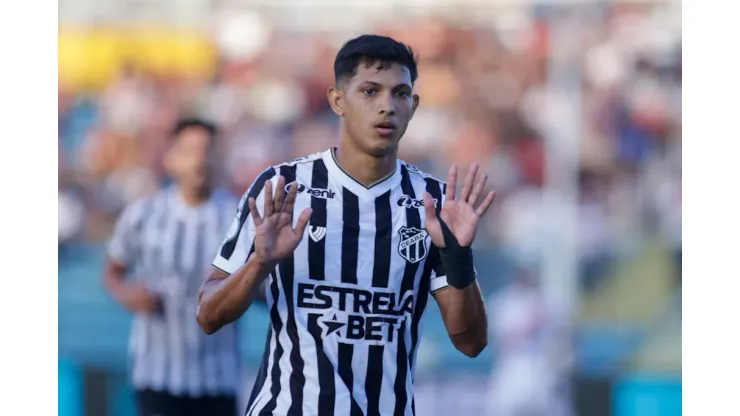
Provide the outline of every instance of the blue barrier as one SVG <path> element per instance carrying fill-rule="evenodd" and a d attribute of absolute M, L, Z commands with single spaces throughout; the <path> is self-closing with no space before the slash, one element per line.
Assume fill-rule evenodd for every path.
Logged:
<path fill-rule="evenodd" d="M 83 401 L 83 375 L 79 367 L 70 362 L 60 358 L 58 361 L 58 416 L 84 416 Z"/>
<path fill-rule="evenodd" d="M 619 381 L 615 387 L 613 399 L 614 403 L 614 416 L 680 416 L 682 412 L 682 384 L 680 376 L 676 377 L 633 376 Z"/>

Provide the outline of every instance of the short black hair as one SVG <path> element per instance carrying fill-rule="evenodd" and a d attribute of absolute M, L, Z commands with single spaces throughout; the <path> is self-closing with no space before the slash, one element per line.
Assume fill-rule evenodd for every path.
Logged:
<path fill-rule="evenodd" d="M 356 75 L 357 68 L 362 62 L 368 67 L 379 62 L 378 70 L 386 69 L 394 63 L 404 66 L 409 70 L 412 84 L 416 81 L 418 74 L 416 57 L 411 47 L 388 37 L 377 35 L 363 35 L 346 42 L 337 54 L 334 64 L 335 82 L 339 83 L 342 79 Z"/>
<path fill-rule="evenodd" d="M 194 117 L 188 118 L 183 118 L 177 121 L 174 128 L 173 127 L 172 136 L 173 138 L 177 138 L 184 130 L 194 127 L 201 128 L 207 131 L 211 137 L 211 141 L 214 141 L 218 133 L 216 125 L 206 120 Z"/>

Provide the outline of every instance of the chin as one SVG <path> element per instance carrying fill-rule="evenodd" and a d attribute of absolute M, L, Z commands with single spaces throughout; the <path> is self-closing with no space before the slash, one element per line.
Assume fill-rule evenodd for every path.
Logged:
<path fill-rule="evenodd" d="M 375 139 L 365 147 L 366 151 L 372 155 L 378 157 L 384 157 L 394 153 L 397 149 L 398 145 L 398 140 L 394 137 L 380 137 Z"/>

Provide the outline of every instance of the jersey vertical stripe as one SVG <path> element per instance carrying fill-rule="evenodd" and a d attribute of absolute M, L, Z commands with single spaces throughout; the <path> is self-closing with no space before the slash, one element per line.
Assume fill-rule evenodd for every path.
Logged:
<path fill-rule="evenodd" d="M 320 198 L 311 198 L 311 203 L 312 214 L 309 227 L 308 254 L 309 278 L 316 280 L 324 280 L 325 242 L 325 238 L 318 238 L 321 231 L 326 229 L 327 217 L 327 200 Z M 311 189 L 327 189 L 328 185 L 328 173 L 325 165 L 322 160 L 317 160 L 312 164 Z"/>
<path fill-rule="evenodd" d="M 374 200 L 375 214 L 375 228 L 374 249 L 375 259 L 373 266 L 372 287 L 387 289 L 389 282 L 391 255 L 391 236 L 393 232 L 392 209 L 390 200 L 391 192 L 390 190 Z M 383 361 L 384 345 L 370 345 L 368 353 L 367 370 L 365 386 L 368 400 L 368 415 L 379 415 L 381 389 L 383 378 Z"/>
<path fill-rule="evenodd" d="M 357 255 L 359 248 L 359 204 L 358 197 L 346 188 L 342 188 L 342 215 L 343 221 L 341 251 L 341 283 L 357 284 Z M 352 371 L 352 366 L 354 351 L 354 345 L 339 341 L 338 350 L 338 372 L 349 392 L 350 406 L 350 416 L 362 415 L 362 411 L 354 397 L 354 375 Z"/>
<path fill-rule="evenodd" d="M 305 377 L 303 373 L 304 367 L 304 363 L 301 355 L 299 337 L 295 318 L 294 309 L 295 298 L 294 295 L 295 286 L 294 277 L 294 255 L 289 255 L 286 260 L 280 263 L 279 268 L 283 284 L 288 312 L 286 329 L 291 342 L 290 359 L 291 370 L 289 382 L 291 395 L 291 402 L 288 410 L 288 414 L 298 414 L 302 413 L 303 398 L 303 389 L 305 385 Z M 296 165 L 291 166 L 285 166 L 280 168 L 280 173 L 285 179 L 286 184 L 294 182 L 296 177 Z"/>
<path fill-rule="evenodd" d="M 324 343 L 322 337 L 322 330 L 318 322 L 320 314 L 308 314 L 308 329 L 315 342 L 317 372 L 318 380 L 318 415 L 334 415 L 336 394 L 335 383 L 335 371 L 324 349 Z M 325 277 L 326 251 L 327 200 L 320 198 L 311 198 L 312 215 L 309 226 L 308 250 L 307 259 L 309 270 L 309 279 L 323 281 Z M 325 163 L 320 159 L 312 163 L 311 189 L 328 189 L 328 174 Z M 324 237 L 320 237 L 323 230 Z"/>
<path fill-rule="evenodd" d="M 406 327 L 406 320 L 401 322 L 401 327 L 399 330 L 396 367 L 397 372 L 394 386 L 396 398 L 396 403 L 394 411 L 394 415 L 405 415 L 408 398 L 408 393 L 406 384 L 408 371 L 407 362 Z M 401 285 L 401 296 L 408 290 L 412 290 L 417 270 L 419 265 L 418 262 L 407 262 Z M 406 166 L 401 166 L 401 187 L 404 193 L 415 200 L 416 196 L 410 175 Z M 422 229 L 420 214 L 418 208 L 406 208 L 407 223 L 407 227 L 411 228 Z"/>

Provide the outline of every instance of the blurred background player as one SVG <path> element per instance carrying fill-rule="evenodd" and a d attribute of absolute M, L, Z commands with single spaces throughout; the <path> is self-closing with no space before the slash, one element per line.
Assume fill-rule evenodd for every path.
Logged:
<path fill-rule="evenodd" d="M 135 315 L 130 341 L 131 375 L 140 416 L 178 416 L 193 415 L 234 416 L 236 412 L 236 394 L 240 387 L 240 369 L 235 325 L 229 325 L 213 336 L 205 336 L 195 321 L 198 289 L 210 264 L 211 258 L 227 229 L 237 201 L 229 195 L 213 189 L 216 130 L 212 124 L 196 119 L 181 120 L 174 129 L 172 145 L 165 155 L 165 166 L 175 183 L 152 195 L 138 200 L 129 205 L 120 216 L 110 242 L 105 273 L 105 286 L 116 300 Z"/>

